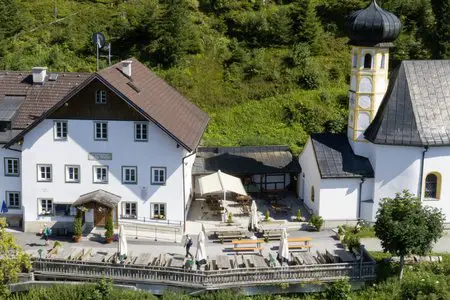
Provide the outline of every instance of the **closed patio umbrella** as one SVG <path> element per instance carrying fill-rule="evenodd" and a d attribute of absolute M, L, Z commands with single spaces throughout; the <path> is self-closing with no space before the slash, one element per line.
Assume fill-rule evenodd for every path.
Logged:
<path fill-rule="evenodd" d="M 118 252 L 120 261 L 122 261 L 126 259 L 128 250 L 127 247 L 127 242 L 123 225 L 120 225 L 119 233 L 119 237 Z"/>
<path fill-rule="evenodd" d="M 258 216 L 257 207 L 255 202 L 253 199 L 251 206 L 250 214 L 249 231 L 257 231 L 258 227 Z"/>
<path fill-rule="evenodd" d="M 197 249 L 195 257 L 197 264 L 202 264 L 206 263 L 207 255 L 206 257 L 205 242 L 205 235 L 203 231 L 202 231 L 198 234 L 197 245 Z"/>
<path fill-rule="evenodd" d="M 5 199 L 2 203 L 1 209 L 0 213 L 6 213 L 8 212 L 8 208 Z"/>
<path fill-rule="evenodd" d="M 282 234 L 281 236 L 278 254 L 278 259 L 282 262 L 287 261 L 285 262 L 289 261 L 289 251 L 287 235 L 286 228 L 283 228 Z"/>

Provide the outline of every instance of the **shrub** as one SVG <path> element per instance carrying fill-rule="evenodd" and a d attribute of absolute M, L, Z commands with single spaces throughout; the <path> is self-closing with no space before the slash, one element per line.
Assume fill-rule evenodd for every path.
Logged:
<path fill-rule="evenodd" d="M 322 226 L 324 222 L 323 218 L 321 216 L 313 214 L 311 217 L 310 222 L 310 223 L 314 228 L 316 231 L 320 231 Z"/>
<path fill-rule="evenodd" d="M 298 209 L 297 212 L 297 216 L 296 214 L 297 221 L 301 222 L 303 220 L 301 212 L 301 209 Z"/>
<path fill-rule="evenodd" d="M 317 70 L 316 70 L 312 68 L 306 68 L 303 73 L 299 76 L 298 81 L 298 83 L 302 88 L 310 90 L 317 89 L 320 87 L 320 75 Z"/>
<path fill-rule="evenodd" d="M 268 210 L 266 210 L 264 215 L 265 217 L 265 221 L 269 221 L 270 217 L 270 214 Z"/>
<path fill-rule="evenodd" d="M 105 227 L 106 231 L 105 234 L 105 238 L 109 239 L 112 238 L 113 238 L 114 232 L 113 222 L 111 213 L 108 213 L 107 217 L 106 218 Z"/>
<path fill-rule="evenodd" d="M 79 237 L 82 235 L 82 220 L 81 211 L 77 210 L 76 216 L 75 216 L 73 224 L 73 228 L 74 236 Z"/>
<path fill-rule="evenodd" d="M 234 222 L 233 221 L 232 218 L 232 214 L 230 211 L 228 214 L 228 218 L 227 222 L 230 223 Z"/>
<path fill-rule="evenodd" d="M 345 230 L 343 226 L 341 225 L 339 225 L 338 228 L 338 233 L 341 237 L 342 236 L 345 234 Z"/>
<path fill-rule="evenodd" d="M 349 298 L 351 291 L 351 286 L 347 279 L 340 279 L 327 286 L 326 291 L 326 299 L 340 300 L 344 300 L 349 299 Z"/>
<path fill-rule="evenodd" d="M 342 244 L 343 244 L 350 250 L 356 249 L 354 250 L 356 250 L 360 248 L 360 240 L 359 236 L 355 233 L 351 231 L 346 231 L 345 234 L 343 241 L 342 239 Z"/>

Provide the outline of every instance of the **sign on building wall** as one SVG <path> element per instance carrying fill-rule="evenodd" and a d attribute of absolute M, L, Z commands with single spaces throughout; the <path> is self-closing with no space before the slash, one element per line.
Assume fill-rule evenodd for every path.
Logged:
<path fill-rule="evenodd" d="M 88 153 L 88 160 L 112 160 L 112 153 Z"/>

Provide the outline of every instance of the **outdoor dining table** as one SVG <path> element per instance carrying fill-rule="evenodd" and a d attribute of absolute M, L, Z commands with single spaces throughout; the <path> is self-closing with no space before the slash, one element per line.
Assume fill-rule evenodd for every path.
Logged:
<path fill-rule="evenodd" d="M 354 262 L 355 260 L 355 258 L 350 253 L 345 250 L 334 250 L 335 254 L 339 257 L 342 262 Z"/>
<path fill-rule="evenodd" d="M 225 269 L 231 269 L 230 259 L 228 255 L 220 255 L 216 257 L 216 264 L 217 266 L 220 270 Z"/>

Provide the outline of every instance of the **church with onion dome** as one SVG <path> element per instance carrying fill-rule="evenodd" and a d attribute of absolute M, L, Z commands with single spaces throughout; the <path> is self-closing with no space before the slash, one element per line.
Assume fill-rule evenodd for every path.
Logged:
<path fill-rule="evenodd" d="M 305 204 L 312 212 L 321 216 L 328 221 L 361 220 L 374 221 L 380 201 L 387 197 L 393 198 L 397 192 L 407 190 L 421 199 L 424 205 L 441 209 L 450 223 L 450 173 L 450 60 L 438 60 L 402 61 L 396 69 L 389 71 L 389 50 L 395 46 L 395 41 L 401 32 L 402 26 L 398 17 L 380 7 L 375 0 L 367 8 L 352 13 L 347 20 L 346 27 L 352 48 L 349 57 L 351 61 L 347 134 L 337 134 L 323 133 L 312 134 L 299 158 L 302 169 L 298 182 L 298 191 Z"/>

